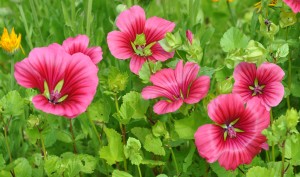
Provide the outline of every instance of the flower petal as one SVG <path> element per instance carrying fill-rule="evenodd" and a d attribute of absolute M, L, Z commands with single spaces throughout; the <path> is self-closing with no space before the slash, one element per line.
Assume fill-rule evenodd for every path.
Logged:
<path fill-rule="evenodd" d="M 190 104 L 194 104 L 198 102 L 207 95 L 210 85 L 210 78 L 207 76 L 201 76 L 194 81 L 190 87 L 188 96 L 185 100 L 184 98 L 184 102 Z"/>
<path fill-rule="evenodd" d="M 254 97 L 254 98 L 247 102 L 247 105 L 243 115 L 240 116 L 238 121 L 234 126 L 234 127 L 244 131 L 245 132 L 259 133 L 260 134 L 262 130 L 266 129 L 269 126 L 270 122 L 270 113 L 269 113 L 261 102 L 261 99 Z"/>
<path fill-rule="evenodd" d="M 195 142 L 199 155 L 206 159 L 209 163 L 212 163 L 216 161 L 223 152 L 225 142 L 223 137 L 224 129 L 219 126 L 214 125 L 210 124 L 206 124 L 198 128 L 198 129 L 194 135 L 195 139 Z"/>
<path fill-rule="evenodd" d="M 133 54 L 134 52 L 131 46 L 129 36 L 125 33 L 124 33 L 117 31 L 113 31 L 109 33 L 108 32 L 107 40 L 108 46 L 110 51 L 113 56 L 119 59 L 126 59 L 130 58 Z"/>
<path fill-rule="evenodd" d="M 263 63 L 257 70 L 257 76 L 259 83 L 259 84 L 263 85 L 267 85 L 268 83 L 275 82 L 281 82 L 285 74 L 283 70 L 277 65 L 272 63 Z"/>
<path fill-rule="evenodd" d="M 161 18 L 155 16 L 148 19 L 147 20 L 145 26 L 144 35 L 145 33 L 146 37 L 147 44 L 149 44 L 153 42 L 156 42 L 164 38 L 167 32 L 172 32 L 175 27 L 175 23 L 171 22 Z"/>
<path fill-rule="evenodd" d="M 152 46 L 151 50 L 152 52 L 152 56 L 150 56 L 151 58 L 155 60 L 164 62 L 165 61 L 168 59 L 172 58 L 174 56 L 174 52 L 167 52 L 161 47 L 159 43 L 157 43 L 153 46 Z"/>
<path fill-rule="evenodd" d="M 186 64 L 182 67 L 183 63 L 182 65 L 183 61 L 181 59 L 176 66 L 175 70 L 175 74 L 176 80 L 185 98 L 187 97 L 188 91 L 192 83 L 196 78 L 200 68 L 196 63 L 190 62 L 186 62 Z"/>
<path fill-rule="evenodd" d="M 177 100 L 172 102 L 170 101 L 163 100 L 159 101 L 155 104 L 153 108 L 155 113 L 158 114 L 164 114 L 177 111 L 181 106 L 183 104 L 183 100 L 179 99 Z"/>
<path fill-rule="evenodd" d="M 146 60 L 144 57 L 136 56 L 138 55 L 133 55 L 130 61 L 130 70 L 137 75 L 139 74 L 140 69 L 141 69 L 143 64 L 144 64 Z"/>
<path fill-rule="evenodd" d="M 253 63 L 241 62 L 235 69 L 233 75 L 236 82 L 236 83 L 241 84 L 249 86 L 248 87 L 253 85 L 256 77 L 256 65 Z"/>
<path fill-rule="evenodd" d="M 180 93 L 177 82 L 175 77 L 174 70 L 170 68 L 166 68 L 168 69 L 163 69 L 154 74 L 150 77 L 150 81 L 156 86 L 163 88 L 173 95 L 175 96 L 179 96 L 180 94 Z"/>
<path fill-rule="evenodd" d="M 90 47 L 92 48 L 87 48 L 84 53 L 84 54 L 88 55 L 94 64 L 95 64 L 99 63 L 102 59 L 102 55 L 103 53 L 101 47 Z"/>
<path fill-rule="evenodd" d="M 18 83 L 23 86 L 27 88 L 38 88 L 42 94 L 44 91 L 44 81 L 46 81 L 50 90 L 55 88 L 56 84 L 63 79 L 65 67 L 67 66 L 67 62 L 64 60 L 69 60 L 70 55 L 66 53 L 62 50 L 55 50 L 60 48 L 53 47 L 49 48 L 51 47 L 36 48 L 32 50 L 27 58 L 20 62 L 15 65 L 15 77 Z"/>
<path fill-rule="evenodd" d="M 218 124 L 222 125 L 223 124 L 229 124 L 238 118 L 243 114 L 245 108 L 244 107 L 242 98 L 239 95 L 235 94 L 224 94 L 226 95 L 221 95 L 216 98 L 209 103 L 208 106 L 208 114 L 211 119 Z"/>
<path fill-rule="evenodd" d="M 148 86 L 144 88 L 143 87 L 142 94 L 141 92 L 143 98 L 146 99 L 152 99 L 160 97 L 164 97 L 169 99 L 172 100 L 174 99 L 172 94 L 165 89 L 161 87 L 155 86 Z"/>
<path fill-rule="evenodd" d="M 296 13 L 300 12 L 300 1 L 298 0 L 299 1 L 295 0 L 282 0 L 294 11 L 292 12 Z"/>
<path fill-rule="evenodd" d="M 66 99 L 62 102 L 55 105 L 61 108 L 51 107 L 53 106 L 47 106 L 45 111 L 48 111 L 53 114 L 64 116 L 69 118 L 73 118 L 84 112 L 93 99 L 95 94 L 98 83 L 98 77 L 97 75 L 98 69 L 94 63 L 90 60 L 88 56 L 83 54 L 80 53 L 73 55 L 64 72 L 65 73 L 64 80 L 64 84 L 61 91 L 61 95 L 68 95 Z M 43 102 L 39 102 L 36 100 L 37 106 L 41 106 Z M 43 107 L 39 108 L 43 110 L 44 112 Z"/>
<path fill-rule="evenodd" d="M 132 41 L 132 43 L 135 39 L 137 34 L 139 34 L 143 33 L 144 28 L 146 19 L 144 10 L 139 6 L 135 5 L 130 8 L 129 9 L 122 12 L 120 14 L 117 18 L 116 22 L 116 26 L 120 29 L 121 32 L 126 33 L 129 37 L 130 41 Z"/>
<path fill-rule="evenodd" d="M 239 133 L 238 133 L 236 138 L 231 138 L 227 139 L 224 147 L 223 152 L 220 156 L 218 160 L 220 164 L 220 166 L 222 166 L 227 170 L 235 170 L 239 165 L 244 164 L 250 164 L 253 158 L 261 151 L 261 147 L 262 143 L 266 141 L 266 139 L 263 135 L 259 134 L 256 134 L 241 132 Z"/>
<path fill-rule="evenodd" d="M 63 41 L 62 47 L 71 55 L 79 52 L 84 53 L 84 52 L 87 48 L 89 43 L 89 38 L 85 35 L 79 35 L 74 38 L 70 37 L 67 39 Z"/>
<path fill-rule="evenodd" d="M 282 101 L 284 94 L 284 87 L 281 82 L 274 82 L 267 84 L 263 90 L 262 98 L 264 102 L 267 106 L 272 107 L 276 106 Z"/>

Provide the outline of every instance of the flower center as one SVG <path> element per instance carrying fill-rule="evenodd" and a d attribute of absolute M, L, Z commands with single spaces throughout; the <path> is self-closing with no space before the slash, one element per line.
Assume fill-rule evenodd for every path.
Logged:
<path fill-rule="evenodd" d="M 49 100 L 49 103 L 56 104 L 57 104 L 65 100 L 68 96 L 69 95 L 66 95 L 62 96 L 60 92 L 63 86 L 64 80 L 62 80 L 59 82 L 58 83 L 54 89 L 54 90 L 49 91 L 49 89 L 48 85 L 46 81 L 44 81 L 44 91 L 43 95 Z"/>
<path fill-rule="evenodd" d="M 229 124 L 218 125 L 221 126 L 223 129 L 224 127 L 224 141 L 226 141 L 227 137 L 231 138 L 235 138 L 237 137 L 237 133 L 240 132 L 244 132 L 244 131 L 237 128 L 234 128 L 233 125 L 234 125 L 238 122 L 239 118 L 235 120 Z"/>
<path fill-rule="evenodd" d="M 48 99 L 49 101 L 50 102 L 54 104 L 57 104 L 61 96 L 61 94 L 57 91 L 55 90 L 50 93 L 50 98 Z"/>
<path fill-rule="evenodd" d="M 259 85 L 258 82 L 257 77 L 254 82 L 254 85 L 253 86 L 249 86 L 249 89 L 253 91 L 252 96 L 255 96 L 263 93 L 263 88 L 264 90 L 265 85 Z"/>
<path fill-rule="evenodd" d="M 151 48 L 154 44 L 155 45 L 156 42 L 153 42 L 147 45 L 146 40 L 145 34 L 141 33 L 143 34 L 138 34 L 137 33 L 136 38 L 134 42 L 131 42 L 131 45 L 136 55 L 145 57 L 153 55 L 152 54 Z"/>
<path fill-rule="evenodd" d="M 235 138 L 236 137 L 236 133 L 233 126 L 229 125 L 226 130 L 228 134 L 229 137 L 231 138 Z"/>

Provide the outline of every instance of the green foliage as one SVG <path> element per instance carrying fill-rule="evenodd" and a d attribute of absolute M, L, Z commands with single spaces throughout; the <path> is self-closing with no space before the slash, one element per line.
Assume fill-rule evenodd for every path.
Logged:
<path fill-rule="evenodd" d="M 247 45 L 249 41 L 249 38 L 244 34 L 238 28 L 232 27 L 226 31 L 220 41 L 220 44 L 224 52 L 231 52 L 237 49 L 245 48 Z"/>
<path fill-rule="evenodd" d="M 154 73 L 155 73 L 161 69 L 162 67 L 162 63 L 158 61 L 159 62 L 155 62 L 155 63 L 150 61 L 146 61 L 143 65 L 140 71 L 139 72 L 139 77 L 142 81 L 144 84 L 145 82 L 145 84 L 150 82 L 150 76 Z"/>
<path fill-rule="evenodd" d="M 128 138 L 127 143 L 125 147 L 124 148 L 124 153 L 127 159 L 128 158 L 129 158 L 132 164 L 137 165 L 139 165 L 143 159 L 143 158 L 140 153 L 141 145 L 140 141 L 134 138 L 129 137 L 129 140 Z"/>
<path fill-rule="evenodd" d="M 133 176 L 128 173 L 124 171 L 114 170 L 112 174 L 112 177 L 131 177 Z"/>
<path fill-rule="evenodd" d="M 147 110 L 149 105 L 149 101 L 143 99 L 140 93 L 133 91 L 130 92 L 123 96 L 123 104 L 127 104 L 131 106 L 133 109 L 133 113 L 132 118 L 137 119 L 141 118 L 145 118 L 145 114 Z M 122 110 L 122 105 L 121 108 Z"/>
<path fill-rule="evenodd" d="M 223 168 L 217 163 L 213 163 L 211 164 L 210 165 L 210 166 L 215 173 L 220 177 L 234 177 L 238 175 L 238 171 L 237 170 L 231 171 L 227 171 Z"/>
<path fill-rule="evenodd" d="M 78 173 L 84 173 L 89 174 L 93 173 L 96 167 L 96 159 L 92 156 L 85 154 L 81 154 L 77 155 L 72 153 L 67 152 L 67 153 L 62 154 L 61 157 L 54 156 L 50 156 L 46 159 L 45 164 L 45 168 L 44 166 L 47 175 L 50 176 L 61 176 L 61 175 L 70 177 L 74 177 L 78 175 L 80 174 Z"/>
<path fill-rule="evenodd" d="M 145 150 L 146 150 L 155 154 L 156 155 L 165 156 L 166 153 L 161 140 L 159 139 L 161 138 L 156 137 L 151 134 L 147 134 L 149 135 L 146 135 L 144 145 Z"/>
<path fill-rule="evenodd" d="M 106 104 L 104 100 L 100 100 L 96 102 L 91 104 L 88 108 L 87 112 L 88 116 L 92 118 L 92 120 L 101 122 L 108 123 L 110 116 L 109 118 L 111 111 L 111 107 L 107 104 Z"/>
<path fill-rule="evenodd" d="M 104 127 L 104 131 L 107 137 L 108 143 L 108 145 L 101 148 L 99 152 L 101 158 L 105 159 L 109 165 L 115 164 L 117 162 L 123 161 L 124 152 L 123 148 L 121 135 L 114 130 L 113 129 L 105 128 Z"/>
<path fill-rule="evenodd" d="M 120 72 L 117 68 L 113 67 L 111 67 L 109 71 L 108 79 L 107 80 L 107 85 L 108 83 L 107 89 L 112 92 L 117 93 L 121 91 L 124 91 L 127 85 L 128 81 L 128 75 L 129 74 Z"/>
<path fill-rule="evenodd" d="M 0 101 L 0 105 L 2 109 L 1 111 L 4 117 L 7 119 L 11 117 L 16 117 L 23 116 L 24 114 L 24 104 L 23 99 L 17 91 L 10 91 L 8 94 L 3 97 Z"/>

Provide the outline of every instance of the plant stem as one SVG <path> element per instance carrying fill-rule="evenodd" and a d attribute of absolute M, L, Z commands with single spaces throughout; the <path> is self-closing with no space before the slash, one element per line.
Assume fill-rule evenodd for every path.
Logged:
<path fill-rule="evenodd" d="M 3 129 L 4 129 L 5 142 L 8 154 L 10 159 L 10 163 L 13 161 L 10 148 L 8 141 L 8 135 L 7 137 L 8 128 L 6 124 Z"/>
<path fill-rule="evenodd" d="M 74 154 L 77 154 L 77 150 L 76 145 L 74 133 L 72 123 L 72 119 L 69 119 L 70 125 L 70 131 L 72 136 L 73 144 L 73 148 Z"/>
<path fill-rule="evenodd" d="M 137 169 L 138 167 L 139 177 L 142 177 L 140 166 L 138 164 Z"/>
<path fill-rule="evenodd" d="M 176 170 L 177 176 L 179 176 L 179 172 L 177 162 L 176 157 L 173 151 L 172 147 L 168 148 L 170 149 L 172 156 L 173 162 L 174 160 Z"/>
<path fill-rule="evenodd" d="M 272 144 L 272 159 L 274 163 L 275 161 L 275 147 L 273 146 L 275 146 L 273 141 Z M 270 109 L 270 113 L 271 125 L 273 122 L 273 116 L 272 109 Z"/>
<path fill-rule="evenodd" d="M 153 73 L 152 69 L 149 62 L 150 62 L 147 58 L 147 61 L 146 61 L 148 65 L 151 76 Z"/>
<path fill-rule="evenodd" d="M 21 19 L 25 27 L 26 35 L 27 42 L 31 50 L 33 47 L 33 43 L 32 45 L 31 37 L 32 33 L 30 32 L 26 18 L 22 5 L 18 5 L 19 11 L 20 11 Z"/>
<path fill-rule="evenodd" d="M 90 114 L 87 114 L 88 118 L 90 122 L 90 124 L 91 124 L 95 134 L 96 134 L 97 138 L 99 142 L 100 147 L 102 144 L 102 142 L 99 134 L 96 128 L 95 124 L 91 118 L 92 117 L 88 115 Z"/>
<path fill-rule="evenodd" d="M 11 67 L 10 72 L 11 70 L 11 90 L 15 89 L 14 88 L 14 55 L 12 55 L 11 62 Z"/>
<path fill-rule="evenodd" d="M 122 123 L 119 122 L 121 133 L 122 131 L 122 137 L 124 147 L 126 144 L 126 130 Z M 114 95 L 115 107 L 116 105 L 117 114 L 121 113 L 120 112 L 118 101 L 117 96 L 117 94 Z M 124 169 L 127 173 L 127 161 L 125 155 L 123 155 L 124 167 Z"/>
<path fill-rule="evenodd" d="M 230 14 L 233 27 L 234 26 L 236 26 L 235 18 L 234 13 L 232 9 L 229 1 L 226 1 L 228 10 Z"/>
<path fill-rule="evenodd" d="M 291 83 L 292 79 L 291 66 L 292 68 L 291 63 L 291 57 L 289 56 L 291 56 L 289 53 L 288 66 L 288 88 L 290 92 L 291 88 Z M 289 27 L 286 27 L 286 32 L 285 39 L 286 43 L 288 39 Z M 289 110 L 291 106 L 290 105 L 290 95 L 288 95 L 287 98 L 287 104 Z"/>
<path fill-rule="evenodd" d="M 86 32 L 87 36 L 91 37 L 90 36 L 90 28 L 92 19 L 91 18 L 92 4 L 93 1 L 92 0 L 88 0 L 87 15 L 87 19 L 86 23 L 87 21 Z"/>
<path fill-rule="evenodd" d="M 182 59 L 183 59 L 183 58 L 178 51 L 179 50 L 175 50 L 177 55 Z"/>
<path fill-rule="evenodd" d="M 47 159 L 47 154 L 45 146 L 44 141 L 41 130 L 38 128 L 39 133 L 40 137 L 40 139 L 42 146 L 43 153 L 44 159 Z"/>
<path fill-rule="evenodd" d="M 292 76 L 292 71 L 291 70 L 292 66 L 291 62 L 291 58 L 289 56 L 288 65 L 288 89 L 291 90 Z M 289 110 L 291 108 L 290 103 L 290 95 L 288 95 L 287 98 L 287 104 Z"/>
<path fill-rule="evenodd" d="M 282 166 L 281 173 L 281 177 L 284 177 L 285 170 L 284 166 L 285 154 L 285 139 L 282 144 Z"/>

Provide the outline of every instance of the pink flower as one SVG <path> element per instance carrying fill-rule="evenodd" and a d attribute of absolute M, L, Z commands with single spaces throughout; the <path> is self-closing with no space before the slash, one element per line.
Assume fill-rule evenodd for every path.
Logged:
<path fill-rule="evenodd" d="M 32 102 L 36 108 L 45 112 L 69 118 L 74 118 L 85 111 L 95 95 L 98 83 L 98 79 L 97 75 L 98 69 L 94 63 L 89 58 L 89 57 L 81 53 L 77 53 L 71 56 L 67 53 L 58 45 L 51 45 L 51 47 L 34 48 L 29 54 L 29 56 L 22 61 L 15 64 L 15 71 L 14 75 L 18 83 L 25 88 L 38 88 L 39 94 L 33 97 Z"/>
<path fill-rule="evenodd" d="M 292 12 L 296 13 L 300 12 L 300 0 L 282 0 L 294 11 Z"/>
<path fill-rule="evenodd" d="M 220 95 L 209 103 L 208 108 L 208 115 L 216 124 L 207 124 L 199 127 L 194 136 L 195 138 L 195 142 L 199 155 L 206 159 L 210 164 L 218 160 L 219 164 L 227 170 L 233 170 L 242 164 L 250 164 L 252 160 L 261 150 L 263 148 L 267 147 L 266 142 L 266 137 L 261 134 L 262 130 L 268 127 L 270 120 L 269 114 L 263 106 L 255 101 L 248 102 L 245 108 L 242 98 L 236 94 L 229 94 L 225 95 Z"/>
<path fill-rule="evenodd" d="M 130 69 L 133 73 L 138 74 L 144 62 L 148 59 L 156 61 L 165 61 L 168 59 L 173 57 L 174 52 L 169 53 L 165 51 L 160 45 L 158 41 L 164 38 L 167 32 L 171 32 L 174 28 L 175 24 L 171 22 L 161 18 L 155 16 L 150 18 L 146 20 L 145 13 L 143 9 L 139 6 L 133 6 L 127 10 L 123 11 L 118 17 L 116 21 L 116 25 L 121 31 L 113 31 L 108 34 L 107 39 L 108 46 L 113 56 L 117 58 L 122 60 L 126 59 L 131 58 L 130 65 Z"/>
<path fill-rule="evenodd" d="M 188 40 L 190 43 L 191 45 L 193 41 L 193 33 L 189 30 L 186 31 L 186 36 Z"/>
<path fill-rule="evenodd" d="M 154 105 L 154 112 L 158 114 L 163 114 L 167 113 L 174 112 L 180 108 L 183 103 L 194 104 L 198 102 L 207 95 L 210 85 L 210 78 L 207 76 L 196 77 L 200 69 L 200 67 L 196 64 L 191 62 L 187 62 L 184 66 L 181 59 L 176 66 L 175 70 L 169 68 L 161 70 L 150 77 L 150 81 L 155 85 L 145 87 L 142 91 L 142 97 L 145 99 L 152 99 L 160 97 L 166 98 L 166 100 L 162 100 L 158 102 Z"/>
<path fill-rule="evenodd" d="M 78 36 L 74 38 L 70 37 L 63 42 L 62 46 L 65 50 L 65 51 L 71 55 L 78 53 L 82 53 L 90 57 L 94 64 L 96 64 L 102 60 L 102 49 L 99 47 L 94 47 L 88 48 L 89 42 L 89 38 L 85 35 L 78 35 Z"/>
<path fill-rule="evenodd" d="M 275 64 L 269 63 L 264 63 L 256 69 L 256 65 L 252 63 L 241 62 L 235 69 L 233 74 L 235 81 L 233 89 L 233 93 L 238 93 L 246 103 L 256 97 L 259 98 L 262 103 L 268 111 L 272 107 L 277 106 L 281 101 L 284 95 L 284 88 L 281 82 L 285 74 L 281 68 Z"/>

